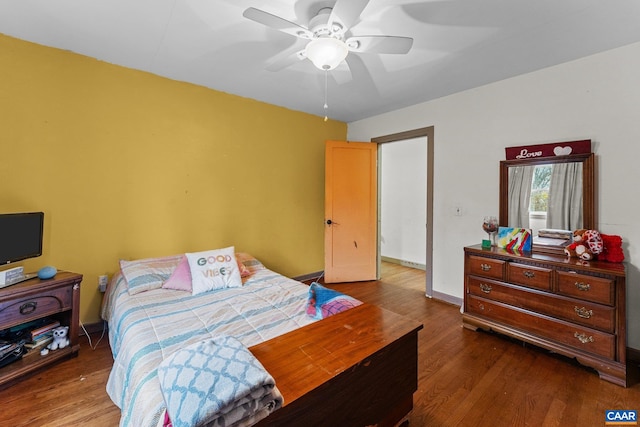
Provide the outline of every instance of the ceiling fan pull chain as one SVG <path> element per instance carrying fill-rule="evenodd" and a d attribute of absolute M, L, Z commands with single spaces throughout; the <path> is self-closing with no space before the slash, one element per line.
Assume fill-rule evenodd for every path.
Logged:
<path fill-rule="evenodd" d="M 325 85 L 324 110 L 325 114 L 324 121 L 326 122 L 328 119 L 328 105 L 327 101 L 328 95 L 328 70 L 325 70 Z"/>

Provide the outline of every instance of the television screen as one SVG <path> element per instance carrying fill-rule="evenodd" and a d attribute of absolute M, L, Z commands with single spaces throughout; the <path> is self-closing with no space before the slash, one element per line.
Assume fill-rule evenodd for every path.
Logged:
<path fill-rule="evenodd" d="M 0 214 L 0 265 L 40 256 L 42 252 L 44 212 L 32 212 L 29 213 Z"/>

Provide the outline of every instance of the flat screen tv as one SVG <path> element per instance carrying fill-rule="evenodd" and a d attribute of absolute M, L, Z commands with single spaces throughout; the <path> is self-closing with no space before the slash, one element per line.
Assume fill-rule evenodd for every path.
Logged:
<path fill-rule="evenodd" d="M 44 220 L 44 212 L 30 212 L 28 213 L 22 213 L 0 214 L 0 265 L 8 264 L 14 262 L 42 255 L 43 230 Z"/>

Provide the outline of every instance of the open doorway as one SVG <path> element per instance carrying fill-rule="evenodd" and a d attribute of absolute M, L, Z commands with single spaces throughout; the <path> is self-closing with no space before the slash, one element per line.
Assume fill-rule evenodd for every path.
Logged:
<path fill-rule="evenodd" d="M 433 165 L 434 127 L 429 127 L 375 138 L 371 141 L 379 144 L 378 179 L 379 210 L 378 215 L 378 276 L 383 280 L 385 274 L 405 274 L 396 268 L 394 264 L 424 271 L 424 288 L 426 296 L 432 297 L 432 273 Z M 416 197 L 416 191 L 425 192 Z"/>

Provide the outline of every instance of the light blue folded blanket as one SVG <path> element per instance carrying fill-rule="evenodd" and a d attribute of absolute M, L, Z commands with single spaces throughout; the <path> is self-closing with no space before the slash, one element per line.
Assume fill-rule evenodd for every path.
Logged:
<path fill-rule="evenodd" d="M 170 419 L 173 427 L 216 426 L 251 426 L 282 406 L 283 400 L 273 378 L 247 348 L 235 338 L 228 336 L 222 336 L 190 345 L 172 354 L 159 365 L 157 372 Z"/>

